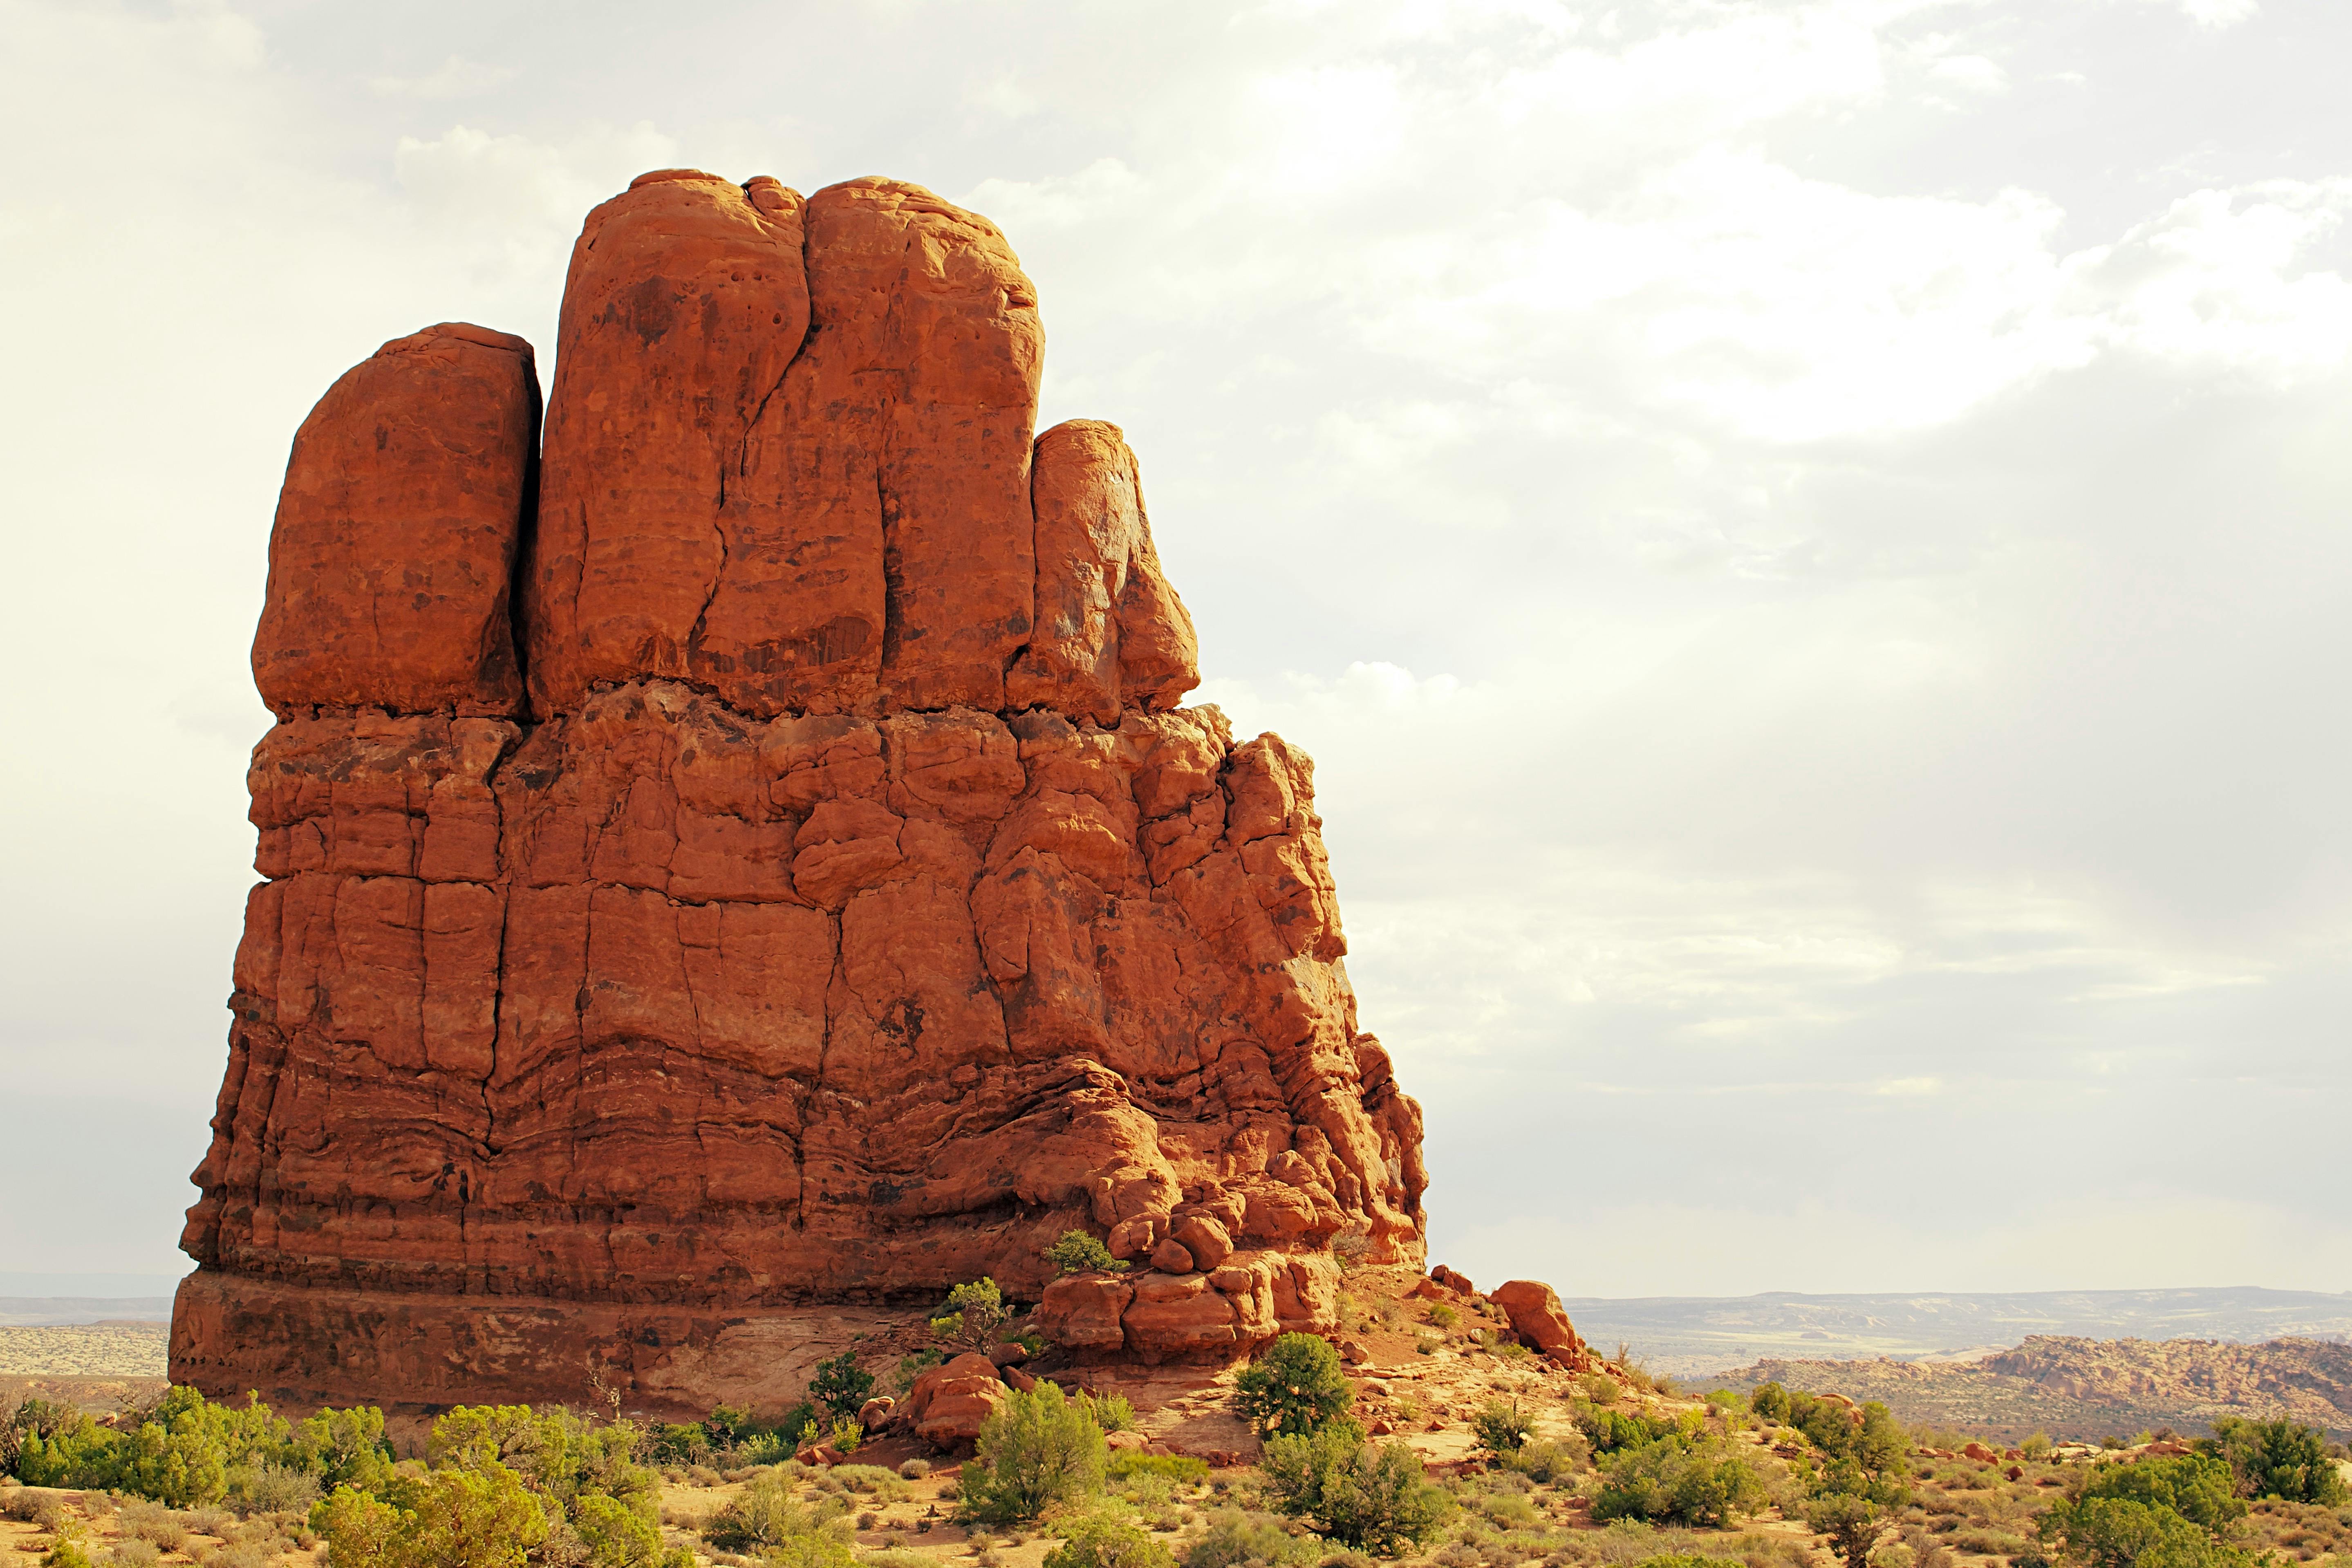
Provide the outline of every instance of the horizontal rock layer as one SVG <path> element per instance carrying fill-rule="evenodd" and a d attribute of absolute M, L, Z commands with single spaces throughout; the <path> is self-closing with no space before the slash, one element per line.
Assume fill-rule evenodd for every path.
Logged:
<path fill-rule="evenodd" d="M 203 1267 L 174 1328 L 174 1366 L 206 1386 L 271 1386 L 253 1359 L 339 1365 L 324 1342 L 244 1347 L 226 1302 L 278 1289 L 289 1321 L 327 1325 L 353 1291 L 412 1320 L 425 1300 L 729 1311 L 840 1299 L 911 1300 L 985 1273 L 1031 1300 L 1048 1284 L 1042 1248 L 1073 1226 L 1163 1268 L 1126 1283 L 1119 1343 L 1139 1355 L 1234 1353 L 1283 1324 L 1326 1325 L 1329 1239 L 1353 1232 L 1376 1259 L 1422 1257 L 1420 1115 L 1356 1016 L 1307 759 L 1274 735 L 1236 745 L 1217 710 L 1172 706 L 1198 680 L 1191 623 L 1158 565 L 1132 455 L 1113 426 L 1077 421 L 1032 437 L 1041 339 L 1031 289 L 995 228 L 913 186 L 863 180 L 814 195 L 674 171 L 648 176 L 592 215 L 572 260 L 543 454 L 531 451 L 535 392 L 527 344 L 454 325 L 393 343 L 336 384 L 296 440 L 254 667 L 278 718 L 248 772 L 260 869 L 236 963 L 230 1059 L 184 1245 Z M 356 1372 L 341 1395 L 389 1397 Z"/>

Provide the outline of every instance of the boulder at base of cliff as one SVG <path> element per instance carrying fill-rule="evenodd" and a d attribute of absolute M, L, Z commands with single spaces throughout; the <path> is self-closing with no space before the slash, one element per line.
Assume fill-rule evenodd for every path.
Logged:
<path fill-rule="evenodd" d="M 987 1417 L 1008 1394 L 998 1370 L 986 1355 L 969 1352 L 921 1373 L 910 1390 L 903 1410 L 916 1435 L 941 1448 L 975 1441 Z"/>

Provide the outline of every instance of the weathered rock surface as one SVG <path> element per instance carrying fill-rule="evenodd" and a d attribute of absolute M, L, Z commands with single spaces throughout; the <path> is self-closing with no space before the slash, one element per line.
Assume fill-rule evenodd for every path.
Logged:
<path fill-rule="evenodd" d="M 302 427 L 281 503 L 255 671 L 280 721 L 256 749 L 248 776 L 260 851 L 236 967 L 229 1063 L 183 1247 L 200 1262 L 175 1315 L 174 1371 L 209 1389 L 375 1398 L 436 1384 L 380 1332 L 341 1361 L 334 1339 L 373 1310 L 448 1366 L 455 1396 L 578 1397 L 593 1380 L 653 1399 L 647 1366 L 705 1322 L 839 1300 L 918 1304 L 981 1274 L 1050 1308 L 1069 1344 L 1144 1357 L 1234 1354 L 1285 1326 L 1328 1327 L 1338 1297 L 1330 1237 L 1367 1235 L 1374 1259 L 1422 1261 L 1420 1114 L 1357 1019 L 1307 758 L 1271 734 L 1237 745 L 1216 709 L 1174 706 L 1197 679 L 1192 624 L 1158 566 L 1132 456 L 1114 426 L 1082 421 L 1032 436 L 1042 341 L 1033 292 L 994 226 L 911 185 L 866 179 L 803 197 L 774 182 L 666 171 L 595 209 L 573 255 L 542 454 L 534 458 L 528 346 L 478 328 L 446 325 L 389 345 L 339 383 Z M 1184 1271 L 1049 1286 L 1042 1247 L 1072 1226 L 1107 1237 L 1120 1257 L 1183 1253 Z M 492 1309 L 563 1321 L 562 1359 L 466 1326 Z"/>
<path fill-rule="evenodd" d="M 510 581 L 530 503 L 541 409 L 531 347 L 522 339 L 461 323 L 445 323 L 389 342 L 338 380 L 297 432 L 271 535 L 269 588 L 252 651 L 259 694 L 281 718 L 320 705 L 509 716 L 518 712 L 523 690 L 509 616 Z"/>
<path fill-rule="evenodd" d="M 1586 1369 L 1591 1359 L 1588 1347 L 1574 1329 L 1555 1289 L 1538 1281 L 1511 1280 L 1496 1289 L 1487 1299 L 1504 1309 L 1521 1341 L 1578 1370 Z"/>
<path fill-rule="evenodd" d="M 1007 1386 L 996 1365 L 985 1355 L 969 1352 L 923 1372 L 911 1386 L 901 1414 L 919 1436 L 940 1447 L 950 1447 L 975 1440 L 986 1418 L 1006 1396 Z"/>

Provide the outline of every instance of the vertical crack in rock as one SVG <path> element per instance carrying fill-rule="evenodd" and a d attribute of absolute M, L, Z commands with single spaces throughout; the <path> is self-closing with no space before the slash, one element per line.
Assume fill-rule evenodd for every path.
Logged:
<path fill-rule="evenodd" d="M 174 1311 L 173 1376 L 210 1391 L 422 1409 L 463 1399 L 582 1399 L 593 1363 L 640 1412 L 775 1404 L 806 1377 L 799 1305 L 901 1300 L 989 1274 L 1073 1349 L 1148 1358 L 1240 1356 L 1278 1331 L 1334 1326 L 1342 1232 L 1383 1261 L 1424 1258 L 1420 1112 L 1357 1017 L 1307 760 L 1272 735 L 1237 745 L 1217 710 L 1177 705 L 1198 680 L 1192 622 L 1160 570 L 1132 453 L 1113 425 L 1034 426 L 1043 341 L 1032 289 L 995 226 L 909 184 L 860 179 L 813 194 L 677 170 L 649 174 L 591 214 L 569 273 L 543 446 L 530 345 L 458 322 L 390 342 L 333 385 L 298 433 L 274 526 L 255 679 L 278 718 L 249 768 L 259 872 L 237 958 L 228 1066 L 183 1246 L 198 1261 Z M 1116 1287 L 1053 1278 L 1042 1250 L 1076 1227 L 1139 1266 Z M 1142 1266 L 1179 1226 L 1231 1251 L 1215 1271 L 1171 1278 Z"/>

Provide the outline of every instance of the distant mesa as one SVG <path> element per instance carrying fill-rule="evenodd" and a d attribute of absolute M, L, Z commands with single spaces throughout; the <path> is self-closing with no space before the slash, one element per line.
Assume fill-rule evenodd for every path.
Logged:
<path fill-rule="evenodd" d="M 276 720 L 248 771 L 259 870 L 236 961 L 229 1061 L 182 1246 L 199 1264 L 175 1301 L 172 1375 L 211 1393 L 428 1410 L 458 1400 L 623 1399 L 633 1411 L 697 1411 L 792 1390 L 886 1306 L 931 1305 L 947 1286 L 986 1274 L 1030 1302 L 1047 1293 L 1044 1247 L 1075 1226 L 1137 1266 L 1049 1302 L 1074 1345 L 1136 1358 L 1234 1356 L 1286 1330 L 1330 1331 L 1339 1300 L 1335 1237 L 1371 1263 L 1423 1261 L 1422 1116 L 1357 1018 L 1307 757 L 1272 734 L 1238 745 L 1215 708 L 1180 706 L 1198 679 L 1194 627 L 1160 564 L 1134 456 L 1115 426 L 1085 420 L 1034 430 L 1044 342 L 1034 290 L 996 227 L 911 184 L 864 178 L 814 193 L 674 169 L 647 174 L 591 214 L 572 257 L 543 433 L 531 345 L 482 327 L 448 322 L 387 343 L 331 387 L 296 435 L 275 524 L 253 671 Z"/>

